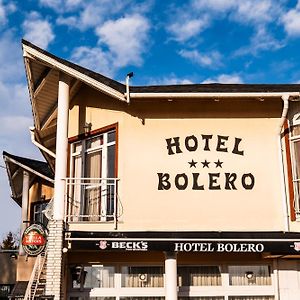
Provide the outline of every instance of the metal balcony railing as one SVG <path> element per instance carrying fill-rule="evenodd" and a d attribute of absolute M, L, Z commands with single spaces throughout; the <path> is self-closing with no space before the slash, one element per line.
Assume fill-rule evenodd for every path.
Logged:
<path fill-rule="evenodd" d="M 117 184 L 119 179 L 115 178 L 66 178 L 66 210 L 65 214 L 66 218 L 65 222 L 105 222 L 112 221 L 117 222 L 118 201 L 117 188 Z"/>

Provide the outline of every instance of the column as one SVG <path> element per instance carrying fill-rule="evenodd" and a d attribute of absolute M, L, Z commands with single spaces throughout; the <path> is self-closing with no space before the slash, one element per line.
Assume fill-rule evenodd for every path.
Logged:
<path fill-rule="evenodd" d="M 57 120 L 56 143 L 55 179 L 54 186 L 53 220 L 50 221 L 48 225 L 49 230 L 48 243 L 47 271 L 46 274 L 46 295 L 54 295 L 55 300 L 63 299 L 61 291 L 63 278 L 62 277 L 63 259 L 62 255 L 63 241 L 63 232 L 65 188 L 65 179 L 67 175 L 68 142 L 68 120 L 69 106 L 70 78 L 66 75 L 60 72 L 58 87 L 58 105 Z"/>
<path fill-rule="evenodd" d="M 21 217 L 22 221 L 20 235 L 22 240 L 22 236 L 24 231 L 28 224 L 27 225 L 28 218 L 28 214 L 29 194 L 29 174 L 28 172 L 24 170 L 23 173 L 23 178 L 22 197 L 22 204 Z M 25 251 L 23 249 L 22 245 L 22 241 L 20 242 L 19 251 L 19 255 L 25 255 Z"/>
<path fill-rule="evenodd" d="M 165 255 L 165 299 L 168 300 L 177 300 L 177 258 L 176 260 L 177 254 L 174 252 L 166 252 Z"/>

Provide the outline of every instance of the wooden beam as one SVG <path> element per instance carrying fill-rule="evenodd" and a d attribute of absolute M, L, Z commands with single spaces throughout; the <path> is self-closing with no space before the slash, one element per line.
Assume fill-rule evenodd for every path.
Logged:
<path fill-rule="evenodd" d="M 34 98 L 37 98 L 38 95 L 45 85 L 49 78 L 52 74 L 53 73 L 53 69 L 51 69 L 48 67 L 46 67 L 46 68 L 42 73 L 38 80 L 37 81 L 34 85 Z"/>

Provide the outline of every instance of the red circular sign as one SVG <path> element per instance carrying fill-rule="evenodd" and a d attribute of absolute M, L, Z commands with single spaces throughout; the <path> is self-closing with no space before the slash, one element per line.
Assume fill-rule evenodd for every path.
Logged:
<path fill-rule="evenodd" d="M 22 238 L 22 245 L 24 250 L 28 255 L 35 256 L 39 255 L 45 248 L 46 246 L 47 238 L 46 236 L 46 232 L 42 225 L 38 224 L 33 224 L 31 225 L 25 229 Z"/>

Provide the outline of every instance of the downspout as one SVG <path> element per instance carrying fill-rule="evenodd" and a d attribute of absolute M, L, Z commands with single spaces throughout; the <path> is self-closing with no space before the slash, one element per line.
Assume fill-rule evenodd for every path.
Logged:
<path fill-rule="evenodd" d="M 284 227 L 284 231 L 290 231 L 289 216 L 289 208 L 287 203 L 286 182 L 284 165 L 283 146 L 282 148 L 281 132 L 285 121 L 287 116 L 289 105 L 289 101 L 290 95 L 288 94 L 282 94 L 281 98 L 283 102 L 283 108 L 278 131 L 279 141 L 279 148 L 281 160 L 281 165 L 282 171 L 283 177 L 282 175 L 283 185 L 283 192 L 284 194 L 282 198 L 282 205 L 284 216 L 283 215 L 284 221 L 283 219 Z"/>
<path fill-rule="evenodd" d="M 130 103 L 130 98 L 129 83 L 129 79 L 133 77 L 134 73 L 132 72 L 131 72 L 127 74 L 126 79 L 126 101 L 129 105 Z"/>
<path fill-rule="evenodd" d="M 54 158 L 56 158 L 56 154 L 50 150 L 43 146 L 43 145 L 36 141 L 34 132 L 35 130 L 35 128 L 33 127 L 29 127 L 30 132 L 31 136 L 31 140 L 33 144 L 43 151 L 47 153 Z"/>
<path fill-rule="evenodd" d="M 284 124 L 285 120 L 287 116 L 289 105 L 289 99 L 290 95 L 289 94 L 285 94 L 281 96 L 281 98 L 283 101 L 283 109 L 280 121 L 280 125 L 278 134 L 280 135 L 281 133 L 282 128 Z"/>

